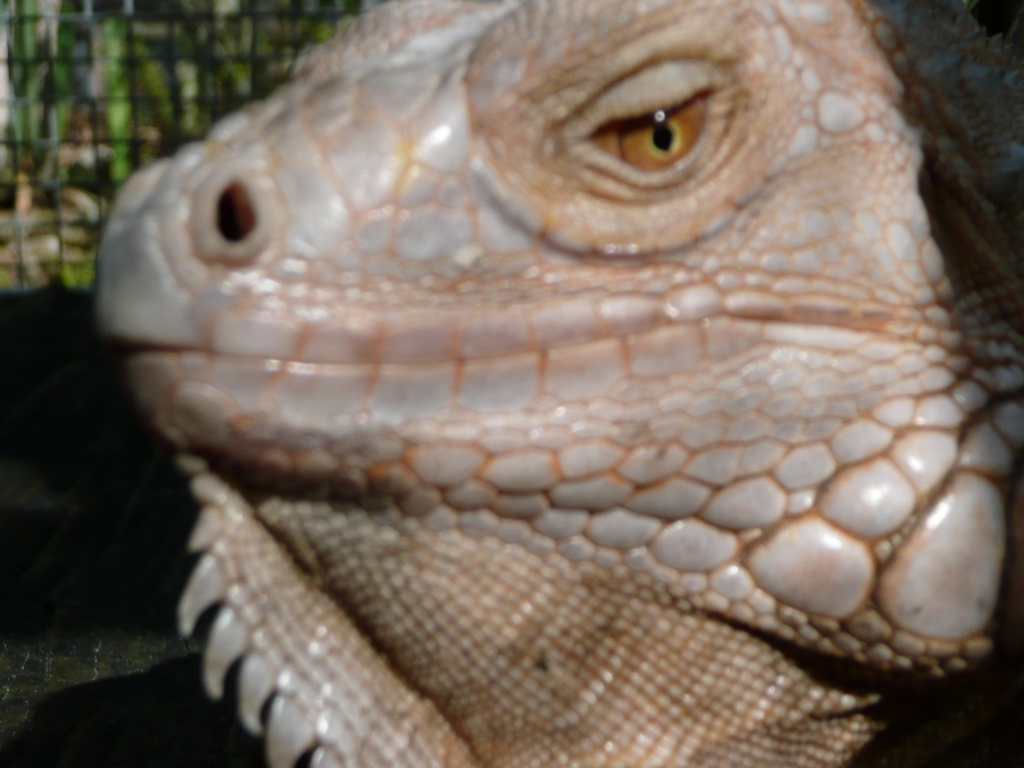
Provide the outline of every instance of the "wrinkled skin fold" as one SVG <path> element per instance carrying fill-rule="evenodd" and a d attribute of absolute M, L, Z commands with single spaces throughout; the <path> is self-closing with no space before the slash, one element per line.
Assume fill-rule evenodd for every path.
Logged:
<path fill-rule="evenodd" d="M 985 40 L 957 3 L 758 0 L 655 0 L 523 0 L 489 3 L 407 0 L 378 7 L 299 61 L 291 84 L 128 181 L 106 230 L 99 263 L 98 328 L 124 351 L 127 381 L 144 419 L 179 451 L 203 510 L 191 544 L 202 556 L 180 606 L 183 633 L 209 605 L 220 604 L 205 651 L 204 684 L 218 698 L 228 666 L 240 659 L 239 716 L 266 740 L 271 768 L 287 768 L 310 749 L 314 766 L 647 767 L 787 766 L 829 768 L 880 759 L 888 726 L 906 702 L 961 689 L 994 701 L 1011 689 L 1024 612 L 1014 469 L 1024 441 L 1021 353 L 1021 87 L 1012 54 Z M 918 764 L 930 745 L 902 746 L 895 764 Z"/>

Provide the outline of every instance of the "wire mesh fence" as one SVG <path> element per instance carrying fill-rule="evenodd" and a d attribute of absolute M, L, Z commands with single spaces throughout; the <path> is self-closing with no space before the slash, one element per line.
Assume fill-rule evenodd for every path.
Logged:
<path fill-rule="evenodd" d="M 97 238 L 115 190 L 133 170 L 153 158 L 170 153 L 180 144 L 201 137 L 214 120 L 251 100 L 267 94 L 286 77 L 289 65 L 301 50 L 332 35 L 343 18 L 360 7 L 360 0 L 0 0 L 0 115 L 0 289 L 25 289 L 58 280 L 73 288 L 92 285 Z"/>

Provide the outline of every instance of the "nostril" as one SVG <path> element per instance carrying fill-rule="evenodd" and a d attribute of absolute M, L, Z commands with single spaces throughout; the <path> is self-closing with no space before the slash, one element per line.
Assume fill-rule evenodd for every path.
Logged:
<path fill-rule="evenodd" d="M 247 167 L 237 160 L 228 159 L 223 166 L 204 179 L 198 180 L 196 195 L 189 206 L 190 227 L 196 256 L 202 261 L 237 265 L 248 263 L 266 253 L 275 232 L 278 217 L 274 204 L 276 191 L 272 181 L 266 175 Z"/>
<path fill-rule="evenodd" d="M 244 240 L 257 226 L 256 213 L 245 186 L 236 181 L 229 184 L 221 193 L 217 202 L 217 228 L 225 240 L 232 243 Z"/>

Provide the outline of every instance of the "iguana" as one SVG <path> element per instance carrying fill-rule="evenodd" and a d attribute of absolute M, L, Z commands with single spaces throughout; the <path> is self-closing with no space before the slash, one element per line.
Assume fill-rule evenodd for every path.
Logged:
<path fill-rule="evenodd" d="M 239 717 L 254 734 L 265 733 L 269 766 L 288 768 L 305 753 L 314 768 L 618 768 L 835 767 L 862 761 L 909 767 L 927 756 L 930 737 L 889 743 L 885 727 L 953 686 L 994 702 L 1019 683 L 1013 660 L 1024 629 L 1024 515 L 1014 501 L 1015 462 L 1024 444 L 1024 347 L 1020 253 L 1024 252 L 1024 93 L 1014 56 L 983 36 L 956 0 L 409 0 L 381 5 L 297 63 L 292 81 L 268 99 L 220 121 L 206 140 L 136 174 L 123 190 L 104 234 L 98 274 L 98 328 L 124 351 L 128 383 L 143 417 L 179 451 L 203 511 L 190 545 L 202 554 L 179 608 L 184 634 L 217 602 L 203 663 L 207 692 L 219 698 L 226 670 L 239 659 Z"/>

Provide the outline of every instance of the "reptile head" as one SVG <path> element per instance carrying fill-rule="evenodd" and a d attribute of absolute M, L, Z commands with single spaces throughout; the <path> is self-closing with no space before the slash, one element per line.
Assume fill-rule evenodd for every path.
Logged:
<path fill-rule="evenodd" d="M 498 3 L 428 1 L 383 5 L 298 63 L 293 81 L 269 99 L 218 123 L 207 140 L 137 174 L 122 193 L 105 233 L 99 269 L 99 328 L 125 349 L 130 386 L 146 419 L 191 461 L 204 511 L 194 544 L 207 550 L 181 607 L 186 631 L 209 602 L 225 602 L 207 649 L 207 687 L 217 695 L 226 666 L 243 654 L 241 715 L 255 731 L 262 701 L 276 690 L 268 746 L 275 768 L 315 744 L 320 765 L 653 766 L 844 765 L 880 726 L 868 707 L 892 683 L 967 674 L 1015 643 L 1021 610 L 1009 551 L 1011 474 L 1024 432 L 1015 250 L 1021 238 L 1007 149 L 991 104 L 1016 117 L 1005 60 L 961 19 L 906 0 L 877 5 L 839 0 L 538 0 Z M 827 658 L 871 683 L 839 683 L 816 668 L 813 657 Z M 991 83 L 979 98 L 969 78 Z"/>

